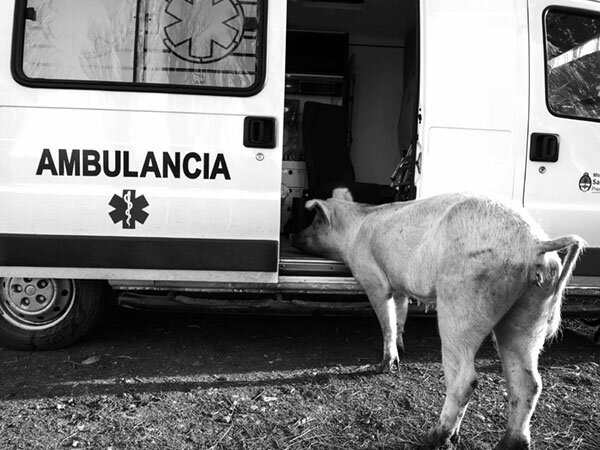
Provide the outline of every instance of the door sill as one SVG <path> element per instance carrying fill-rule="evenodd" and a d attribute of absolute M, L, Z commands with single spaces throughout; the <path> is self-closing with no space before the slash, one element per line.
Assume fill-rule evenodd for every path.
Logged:
<path fill-rule="evenodd" d="M 310 255 L 292 247 L 287 237 L 281 235 L 280 244 L 280 254 L 279 271 L 280 277 L 295 276 L 330 277 L 352 277 L 351 272 L 343 262 Z"/>

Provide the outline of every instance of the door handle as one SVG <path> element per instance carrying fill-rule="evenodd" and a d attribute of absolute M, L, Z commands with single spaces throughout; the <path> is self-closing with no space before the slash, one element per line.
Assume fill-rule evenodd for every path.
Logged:
<path fill-rule="evenodd" d="M 275 119 L 266 117 L 246 117 L 244 121 L 244 146 L 252 148 L 275 148 L 276 144 L 276 132 Z"/>
<path fill-rule="evenodd" d="M 531 137 L 529 158 L 531 161 L 546 162 L 557 162 L 559 155 L 559 136 L 555 134 L 539 133 L 532 133 Z"/>

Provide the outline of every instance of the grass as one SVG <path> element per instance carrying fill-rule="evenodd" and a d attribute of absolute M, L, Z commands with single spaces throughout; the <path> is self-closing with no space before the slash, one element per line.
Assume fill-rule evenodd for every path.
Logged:
<path fill-rule="evenodd" d="M 263 330 L 262 341 L 258 325 L 246 324 L 250 331 L 221 341 L 216 333 L 228 324 L 227 319 L 208 318 L 193 330 L 205 332 L 198 341 L 191 341 L 185 320 L 159 329 L 157 341 L 125 345 L 122 336 L 113 337 L 109 328 L 97 340 L 67 351 L 30 354 L 0 350 L 4 378 L 0 390 L 0 449 L 84 448 L 121 450 L 134 449 L 418 449 L 421 435 L 436 422 L 443 403 L 444 385 L 435 325 L 417 321 L 407 331 L 407 356 L 402 360 L 399 375 L 376 375 L 368 364 L 377 361 L 381 342 L 375 325 L 356 331 L 355 324 L 333 321 L 311 328 L 301 321 L 297 329 Z M 599 449 L 600 443 L 600 348 L 590 340 L 594 329 L 569 320 L 563 336 L 542 354 L 540 371 L 545 385 L 532 421 L 533 449 Z M 486 342 L 477 359 L 479 386 L 472 399 L 461 430 L 462 439 L 456 449 L 493 449 L 505 429 L 506 389 L 499 362 L 490 342 Z M 96 364 L 80 364 L 93 354 L 102 356 Z M 315 350 L 325 342 L 337 356 Z M 126 336 L 137 337 L 135 330 Z M 308 357 L 311 363 L 298 359 Z"/>

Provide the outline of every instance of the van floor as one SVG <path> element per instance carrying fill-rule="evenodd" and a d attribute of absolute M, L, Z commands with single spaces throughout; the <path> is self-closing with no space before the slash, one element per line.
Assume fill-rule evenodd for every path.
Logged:
<path fill-rule="evenodd" d="M 346 277 L 351 275 L 350 271 L 346 265 L 342 262 L 316 256 L 305 253 L 291 246 L 288 235 L 280 235 L 280 256 L 279 271 L 280 275 L 291 276 L 341 276 Z"/>

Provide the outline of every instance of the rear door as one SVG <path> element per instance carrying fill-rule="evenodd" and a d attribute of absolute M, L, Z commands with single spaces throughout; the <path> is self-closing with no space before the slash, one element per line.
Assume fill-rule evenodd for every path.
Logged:
<path fill-rule="evenodd" d="M 580 0 L 529 0 L 529 8 L 531 88 L 530 93 L 530 119 L 524 202 L 525 207 L 537 218 L 550 235 L 555 236 L 572 233 L 580 234 L 593 247 L 600 247 L 600 145 L 600 6 L 597 2 Z"/>
<path fill-rule="evenodd" d="M 523 189 L 523 142 L 527 139 L 528 91 L 527 11 L 526 4 L 520 0 L 497 0 L 491 1 L 469 0 L 421 0 L 420 55 L 420 120 L 417 149 L 417 170 L 421 172 L 416 179 L 418 197 L 426 197 L 444 192 L 461 191 L 473 191 L 492 195 L 509 200 L 521 200 Z"/>
<path fill-rule="evenodd" d="M 15 276 L 120 279 L 273 282 L 277 281 L 281 166 L 281 130 L 284 88 L 285 2 L 261 0 L 7 0 L 1 7 L 0 29 L 6 38 L 13 29 L 12 45 L 5 37 L 0 43 L 0 153 L 2 160 L 0 167 L 0 268 L 3 276 Z"/>

